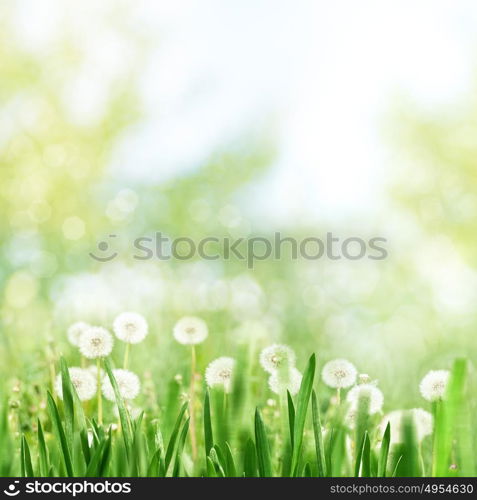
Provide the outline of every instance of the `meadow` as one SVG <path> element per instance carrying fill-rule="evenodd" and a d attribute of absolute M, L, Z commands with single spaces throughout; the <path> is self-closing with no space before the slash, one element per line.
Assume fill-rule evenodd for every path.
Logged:
<path fill-rule="evenodd" d="M 343 359 L 324 361 L 312 353 L 305 366 L 297 368 L 295 351 L 288 345 L 272 344 L 253 354 L 250 349 L 238 350 L 235 358 L 223 356 L 211 361 L 199 372 L 196 354 L 209 339 L 208 325 L 198 317 L 183 317 L 176 323 L 171 334 L 190 359 L 190 366 L 184 373 L 162 381 L 168 388 L 162 401 L 157 405 L 156 381 L 135 375 L 135 350 L 151 333 L 146 319 L 139 314 L 127 312 L 117 316 L 112 328 L 114 335 L 105 328 L 77 321 L 66 332 L 81 366 L 71 367 L 65 356 L 50 358 L 42 375 L 45 380 L 30 397 L 28 412 L 21 411 L 20 403 L 12 399 L 4 401 L 1 420 L 2 476 L 137 477 L 317 477 L 474 476 L 476 471 L 472 444 L 473 432 L 467 385 L 468 364 L 465 359 L 456 359 L 451 370 L 433 370 L 420 383 L 423 408 L 382 412 L 385 395 L 369 375 L 359 373 L 351 362 Z M 13 394 L 22 390 L 20 383 Z"/>
<path fill-rule="evenodd" d="M 477 254 L 475 247 L 477 200 L 474 88 L 461 98 L 431 108 L 401 94 L 383 104 L 378 140 L 381 151 L 376 210 L 347 205 L 350 192 L 374 183 L 365 165 L 353 163 L 348 170 L 340 170 L 353 155 L 355 121 L 342 133 L 343 107 L 333 121 L 334 138 L 324 162 L 318 160 L 327 141 L 296 119 L 296 136 L 306 136 L 313 159 L 299 147 L 298 157 L 284 157 L 283 116 L 270 110 L 240 118 L 230 133 L 199 154 L 191 145 L 210 129 L 221 129 L 212 119 L 227 99 L 219 91 L 216 112 L 209 105 L 218 73 L 208 74 L 209 63 L 193 64 L 206 72 L 189 81 L 176 61 L 177 40 L 171 42 L 170 55 L 162 60 L 162 16 L 151 24 L 147 9 L 139 17 L 137 2 L 84 2 L 85 10 L 54 1 L 52 24 L 38 22 L 29 2 L 5 0 L 0 9 L 0 459 L 0 476 L 260 476 L 476 476 L 477 412 L 476 340 Z M 217 246 L 217 259 L 134 260 L 132 242 L 160 233 L 173 238 L 232 240 L 257 237 L 273 241 L 276 233 L 300 241 L 317 236 L 358 237 L 367 243 L 377 237 L 386 239 L 384 259 L 296 259 L 286 244 L 280 258 L 258 260 L 252 268 Z M 171 33 L 188 32 L 189 10 L 175 14 L 171 4 Z M 222 19 L 234 46 L 244 33 L 232 12 Z M 92 259 L 106 241 L 118 256 L 109 263 Z M 344 89 L 338 84 L 333 103 L 357 92 L 351 80 Z M 170 146 L 163 118 L 180 132 L 180 143 Z M 242 107 L 235 82 L 230 94 L 233 118 Z M 319 179 L 333 179 L 331 192 L 318 197 Z M 310 100 L 328 102 L 327 87 Z M 187 161 L 175 161 L 168 147 L 183 153 Z M 177 70 L 178 86 L 162 77 Z M 264 103 L 275 92 L 263 84 Z M 180 121 L 199 110 L 201 120 Z M 273 46 L 273 60 L 283 61 Z M 155 95 L 163 82 L 165 95 Z M 244 73 L 247 84 L 255 76 Z"/>

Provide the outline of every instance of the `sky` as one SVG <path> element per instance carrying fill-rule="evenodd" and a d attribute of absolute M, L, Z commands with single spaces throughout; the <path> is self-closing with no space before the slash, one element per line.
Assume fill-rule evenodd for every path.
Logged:
<path fill-rule="evenodd" d="M 110 170 L 123 184 L 171 179 L 203 163 L 213 154 L 242 137 L 273 133 L 277 144 L 277 159 L 267 176 L 251 188 L 248 209 L 280 223 L 303 217 L 337 219 L 369 216 L 383 206 L 394 153 L 382 134 L 382 125 L 391 112 L 396 95 L 405 95 L 427 110 L 452 104 L 468 91 L 475 67 L 477 4 L 474 0 L 359 0 L 244 0 L 240 2 L 217 0 L 143 1 L 122 3 L 131 10 L 135 22 L 153 38 L 139 85 L 145 111 L 144 120 L 127 134 L 114 155 Z M 88 0 L 70 13 L 93 62 L 64 97 L 77 120 L 89 120 L 99 113 L 108 85 L 128 55 L 122 41 L 94 20 L 109 2 L 100 5 Z M 17 36 L 37 51 L 60 30 L 62 16 L 72 1 L 46 0 L 42 2 L 19 0 L 16 9 Z"/>

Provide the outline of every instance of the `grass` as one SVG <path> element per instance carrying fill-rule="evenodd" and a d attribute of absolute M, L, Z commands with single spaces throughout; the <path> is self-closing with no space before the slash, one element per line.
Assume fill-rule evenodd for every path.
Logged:
<path fill-rule="evenodd" d="M 288 392 L 280 406 L 269 402 L 244 415 L 245 380 L 237 373 L 233 392 L 227 395 L 216 389 L 197 392 L 203 396 L 192 409 L 186 400 L 178 407 L 177 391 L 170 396 L 162 412 L 157 416 L 150 411 L 142 412 L 133 419 L 121 395 L 113 374 L 112 360 L 105 359 L 104 367 L 115 391 L 119 417 L 118 422 L 99 424 L 93 401 L 81 403 L 71 382 L 66 362 L 62 357 L 58 367 L 63 383 L 63 399 L 59 400 L 48 391 L 46 409 L 31 430 L 23 432 L 18 410 L 5 401 L 0 416 L 0 443 L 3 449 L 0 464 L 2 476 L 172 477 L 187 476 L 230 477 L 311 476 L 315 477 L 336 476 L 374 477 L 395 476 L 475 476 L 476 466 L 472 450 L 473 430 L 466 379 L 468 369 L 466 359 L 457 359 L 454 364 L 445 398 L 433 405 L 435 422 L 433 435 L 419 442 L 415 422 L 408 419 L 402 423 L 403 443 L 392 443 L 393 429 L 389 423 L 384 430 L 378 427 L 378 418 L 368 415 L 367 401 L 360 401 L 355 426 L 350 430 L 345 420 L 346 403 L 333 400 L 320 400 L 319 383 L 316 376 L 316 357 L 312 355 L 303 374 L 300 390 L 294 398 Z M 191 411 L 195 411 L 198 457 L 193 461 L 191 449 Z"/>

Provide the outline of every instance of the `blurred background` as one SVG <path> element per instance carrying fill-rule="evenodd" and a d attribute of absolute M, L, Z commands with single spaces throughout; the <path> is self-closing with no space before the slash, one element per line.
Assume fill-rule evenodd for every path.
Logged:
<path fill-rule="evenodd" d="M 156 380 L 172 377 L 187 365 L 188 353 L 171 339 L 172 324 L 185 313 L 201 316 L 208 322 L 211 335 L 198 354 L 201 369 L 216 356 L 233 354 L 238 344 L 261 347 L 273 342 L 288 342 L 298 353 L 300 368 L 313 350 L 321 363 L 333 357 L 346 357 L 388 389 L 386 407 L 419 404 L 416 382 L 429 368 L 449 368 L 452 359 L 463 354 L 476 359 L 477 252 L 474 243 L 477 209 L 477 104 L 476 99 L 477 5 L 473 0 L 365 1 L 264 0 L 229 2 L 215 0 L 141 1 L 4 0 L 0 6 L 0 267 L 1 371 L 10 378 L 26 374 L 40 384 L 50 346 L 76 363 L 77 354 L 66 344 L 66 326 L 79 319 L 109 327 L 116 314 L 127 309 L 143 313 L 151 323 L 151 336 L 134 353 Z M 125 254 L 107 265 L 93 261 L 87 254 L 111 234 L 118 234 L 118 245 L 157 231 L 175 237 L 229 236 L 233 237 L 272 236 L 275 230 L 294 237 L 323 236 L 330 230 L 339 238 L 385 236 L 389 255 L 385 261 L 274 260 L 260 261 L 252 272 L 240 260 L 136 262 Z"/>

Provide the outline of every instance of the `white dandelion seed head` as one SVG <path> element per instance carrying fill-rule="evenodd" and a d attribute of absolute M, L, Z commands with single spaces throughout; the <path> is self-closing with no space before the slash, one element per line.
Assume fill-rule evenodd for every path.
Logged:
<path fill-rule="evenodd" d="M 205 376 L 206 383 L 209 387 L 222 386 L 225 392 L 229 393 L 232 388 L 234 367 L 236 363 L 234 359 L 229 357 L 220 357 L 209 364 L 206 369 Z"/>
<path fill-rule="evenodd" d="M 113 324 L 113 329 L 116 336 L 121 341 L 132 344 L 136 344 L 142 342 L 148 333 L 148 324 L 145 318 L 140 314 L 132 312 L 123 312 L 116 317 Z"/>
<path fill-rule="evenodd" d="M 77 367 L 72 367 L 68 369 L 71 382 L 77 393 L 78 397 L 81 401 L 86 401 L 91 399 L 95 396 L 97 389 L 97 384 L 93 375 L 87 370 Z M 55 390 L 59 398 L 63 400 L 62 379 L 62 375 L 58 374 L 55 381 Z"/>
<path fill-rule="evenodd" d="M 346 398 L 349 404 L 351 409 L 356 410 L 358 409 L 359 399 L 366 397 L 369 399 L 369 414 L 374 414 L 380 412 L 382 409 L 384 401 L 384 397 L 382 391 L 372 384 L 361 384 L 352 388 L 348 393 Z"/>
<path fill-rule="evenodd" d="M 86 329 L 90 328 L 90 325 L 84 322 L 80 321 L 74 323 L 68 328 L 67 333 L 67 337 L 70 343 L 78 348 L 79 343 L 79 339 Z"/>
<path fill-rule="evenodd" d="M 260 356 L 260 363 L 265 371 L 273 375 L 277 371 L 284 370 L 285 372 L 295 366 L 296 356 L 293 350 L 289 346 L 281 344 L 274 344 L 262 349 Z"/>
<path fill-rule="evenodd" d="M 111 352 L 113 347 L 113 337 L 109 331 L 101 327 L 90 327 L 84 331 L 79 340 L 79 348 L 82 355 L 89 359 L 99 358 L 108 356 Z"/>
<path fill-rule="evenodd" d="M 405 419 L 411 417 L 415 426 L 416 438 L 420 443 L 426 436 L 433 434 L 433 416 L 428 412 L 420 408 L 413 408 L 415 409 L 403 410 L 396 410 L 391 412 L 384 417 L 379 426 L 380 432 L 383 435 L 389 422 L 390 426 L 391 434 L 391 444 L 403 443 L 404 439 L 404 424 Z"/>
<path fill-rule="evenodd" d="M 302 379 L 302 375 L 299 370 L 294 367 L 288 370 L 288 373 L 284 373 L 283 371 L 275 371 L 269 378 L 269 386 L 272 391 L 277 394 L 283 394 L 288 390 L 292 396 L 293 395 L 297 394 L 300 388 L 301 383 Z"/>
<path fill-rule="evenodd" d="M 177 342 L 186 345 L 195 345 L 203 342 L 208 337 L 208 328 L 206 323 L 202 319 L 195 317 L 183 317 L 175 324 L 173 331 L 173 335 Z"/>
<path fill-rule="evenodd" d="M 127 401 L 135 399 L 138 395 L 140 391 L 140 381 L 138 376 L 129 370 L 121 369 L 113 369 L 113 374 L 118 386 L 121 397 Z M 104 397 L 107 399 L 114 402 L 116 401 L 114 390 L 109 377 L 104 377 L 102 384 L 102 389 Z"/>
<path fill-rule="evenodd" d="M 417 437 L 418 440 L 421 441 L 427 436 L 432 434 L 433 430 L 434 421 L 433 420 L 433 415 L 427 411 L 421 408 L 415 408 L 411 410 L 414 422 L 416 427 Z"/>
<path fill-rule="evenodd" d="M 365 384 L 372 383 L 372 381 L 369 375 L 367 374 L 359 374 L 358 377 L 358 384 Z"/>
<path fill-rule="evenodd" d="M 431 402 L 436 401 L 443 398 L 445 393 L 450 374 L 449 370 L 434 370 L 428 372 L 421 381 L 419 387 L 422 397 L 427 400 Z"/>
<path fill-rule="evenodd" d="M 324 365 L 322 372 L 322 378 L 325 384 L 333 388 L 347 388 L 355 384 L 357 375 L 357 371 L 354 365 L 350 362 L 344 359 L 336 359 L 328 362 Z"/>

